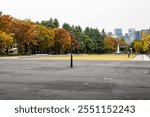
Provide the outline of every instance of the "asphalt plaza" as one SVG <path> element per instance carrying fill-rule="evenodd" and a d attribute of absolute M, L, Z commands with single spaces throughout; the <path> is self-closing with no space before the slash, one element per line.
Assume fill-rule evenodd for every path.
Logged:
<path fill-rule="evenodd" d="M 117 100 L 123 100 L 127 99 L 134 100 L 141 100 L 150 99 L 150 61 L 121 61 L 89 60 L 74 60 L 74 67 L 70 68 L 70 60 L 42 60 L 22 59 L 15 59 L 0 59 L 0 99 L 3 100 L 63 100 Z"/>

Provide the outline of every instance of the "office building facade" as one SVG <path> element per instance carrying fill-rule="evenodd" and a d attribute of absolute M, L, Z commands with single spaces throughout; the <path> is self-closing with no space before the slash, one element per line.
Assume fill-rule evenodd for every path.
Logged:
<path fill-rule="evenodd" d="M 141 38 L 141 31 L 134 31 L 134 39 L 136 39 L 140 40 Z"/>
<path fill-rule="evenodd" d="M 117 36 L 122 36 L 123 34 L 122 33 L 122 29 L 120 28 L 116 28 L 114 31 L 114 35 Z"/>
<path fill-rule="evenodd" d="M 130 44 L 131 43 L 131 39 L 130 41 L 129 36 L 127 32 L 123 37 L 124 38 L 126 43 Z"/>
<path fill-rule="evenodd" d="M 131 41 L 134 41 L 135 38 L 134 37 L 135 28 L 131 28 L 128 30 L 129 38 Z"/>

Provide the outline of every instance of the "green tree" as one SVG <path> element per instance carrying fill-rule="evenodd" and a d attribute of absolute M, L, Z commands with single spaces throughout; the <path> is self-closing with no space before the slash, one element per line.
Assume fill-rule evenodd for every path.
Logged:
<path fill-rule="evenodd" d="M 75 48 L 75 50 L 78 50 L 77 53 L 83 52 L 83 47 L 84 43 L 83 45 L 84 41 L 83 43 L 83 37 L 82 28 L 78 26 L 74 26 L 74 25 L 69 28 L 69 29 L 71 33 L 73 33 L 75 39 L 78 43 L 79 46 L 80 44 L 80 48 Z M 68 24 L 67 26 L 69 26 Z"/>
<path fill-rule="evenodd" d="M 59 21 L 55 18 L 53 22 L 55 28 L 59 28 Z"/>
<path fill-rule="evenodd" d="M 104 41 L 103 43 L 104 39 L 105 36 L 101 33 L 99 31 L 96 27 L 96 29 L 92 28 L 86 27 L 84 31 L 85 36 L 86 35 L 91 39 L 92 39 L 93 42 L 95 46 L 94 52 L 97 53 L 103 53 L 104 51 Z"/>
<path fill-rule="evenodd" d="M 94 43 L 93 42 L 88 36 L 84 35 L 84 47 L 85 53 L 92 53 L 94 49 Z"/>
<path fill-rule="evenodd" d="M 51 17 L 50 20 L 46 21 L 42 21 L 40 24 L 47 27 L 48 28 L 54 28 L 55 27 L 53 23 L 53 19 Z"/>
<path fill-rule="evenodd" d="M 106 36 L 105 29 L 102 29 L 101 33 L 105 38 Z"/>
<path fill-rule="evenodd" d="M 54 21 L 51 17 L 50 20 L 45 20 L 40 23 L 38 24 L 40 24 L 47 27 L 48 28 L 53 28 L 51 29 L 55 28 L 58 28 L 59 26 L 59 22 L 55 17 Z"/>
<path fill-rule="evenodd" d="M 62 28 L 70 32 L 72 30 L 71 26 L 67 23 L 64 23 L 62 26 Z"/>

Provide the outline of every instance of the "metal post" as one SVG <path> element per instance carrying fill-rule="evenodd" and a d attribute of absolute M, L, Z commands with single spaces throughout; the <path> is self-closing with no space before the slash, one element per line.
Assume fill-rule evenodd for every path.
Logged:
<path fill-rule="evenodd" d="M 71 32 L 71 56 L 70 63 L 70 67 L 73 68 L 73 61 L 72 48 L 72 40 L 73 36 Z"/>

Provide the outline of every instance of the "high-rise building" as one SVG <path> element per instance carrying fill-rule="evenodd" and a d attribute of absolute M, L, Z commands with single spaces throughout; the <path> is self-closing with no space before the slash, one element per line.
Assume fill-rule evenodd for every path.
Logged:
<path fill-rule="evenodd" d="M 130 28 L 128 31 L 129 35 L 129 38 L 132 42 L 135 38 L 134 37 L 135 28 Z"/>
<path fill-rule="evenodd" d="M 0 11 L 0 17 L 2 15 L 2 11 Z"/>
<path fill-rule="evenodd" d="M 142 32 L 144 32 L 148 34 L 150 34 L 150 28 L 148 29 L 143 29 Z"/>
<path fill-rule="evenodd" d="M 109 36 L 112 36 L 114 34 L 111 32 L 107 32 L 108 37 Z"/>
<path fill-rule="evenodd" d="M 141 31 L 134 31 L 134 39 L 136 39 L 140 40 L 141 38 Z"/>
<path fill-rule="evenodd" d="M 122 29 L 120 28 L 116 28 L 114 31 L 114 35 L 117 36 L 122 36 L 123 34 L 122 33 Z"/>
<path fill-rule="evenodd" d="M 130 41 L 128 33 L 124 35 L 123 38 L 124 38 L 126 43 L 130 44 L 131 43 L 131 39 Z"/>

